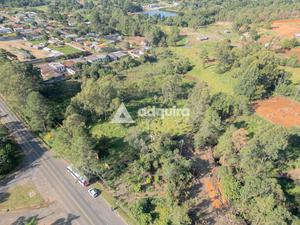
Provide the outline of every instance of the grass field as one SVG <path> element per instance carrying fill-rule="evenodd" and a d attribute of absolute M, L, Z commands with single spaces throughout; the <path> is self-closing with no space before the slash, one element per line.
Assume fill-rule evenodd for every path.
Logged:
<path fill-rule="evenodd" d="M 40 6 L 32 7 L 33 10 L 37 10 L 45 12 L 49 11 L 48 10 L 48 6 L 46 5 L 42 6 Z"/>
<path fill-rule="evenodd" d="M 45 41 L 41 39 L 36 39 L 38 40 L 33 40 L 29 41 L 34 45 L 37 45 L 41 43 L 45 42 Z"/>
<path fill-rule="evenodd" d="M 42 207 L 45 203 L 44 199 L 42 197 L 38 192 L 35 186 L 31 183 L 27 183 L 25 184 L 19 185 L 12 188 L 5 192 L 0 193 L 0 211 L 5 211 L 8 209 L 11 211 L 20 209 L 37 208 Z"/>
<path fill-rule="evenodd" d="M 202 63 L 199 56 L 201 49 L 205 48 L 208 52 L 210 58 L 214 58 L 214 51 L 216 44 L 215 42 L 206 42 L 205 44 L 201 44 L 197 46 L 189 48 L 187 47 L 175 47 L 169 48 L 173 51 L 179 55 L 186 57 L 190 60 L 194 68 L 186 74 L 187 78 L 197 81 L 202 81 L 207 82 L 210 88 L 212 93 L 222 92 L 230 94 L 234 94 L 234 88 L 238 81 L 232 77 L 230 73 L 221 74 L 217 74 L 215 65 L 210 65 L 203 69 Z"/>
<path fill-rule="evenodd" d="M 300 82 L 300 68 L 284 67 L 285 70 L 292 73 L 292 75 L 291 79 L 294 84 L 299 84 Z"/>
<path fill-rule="evenodd" d="M 60 52 L 66 55 L 75 54 L 81 52 L 81 51 L 68 45 L 61 46 L 49 45 L 48 47 L 52 49 Z"/>

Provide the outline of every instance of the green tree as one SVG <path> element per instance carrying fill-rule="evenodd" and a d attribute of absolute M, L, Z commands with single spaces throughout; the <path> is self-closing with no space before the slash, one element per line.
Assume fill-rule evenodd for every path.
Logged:
<path fill-rule="evenodd" d="M 209 57 L 207 50 L 205 48 L 201 50 L 200 55 L 200 59 L 202 63 L 203 68 L 205 68 L 207 61 L 208 63 Z"/>
<path fill-rule="evenodd" d="M 204 118 L 200 125 L 197 133 L 195 134 L 194 139 L 195 144 L 197 147 L 201 147 L 209 145 L 215 145 L 219 136 L 223 126 L 222 125 L 221 119 L 217 112 L 210 108 L 205 113 Z"/>
<path fill-rule="evenodd" d="M 176 46 L 177 41 L 179 40 L 180 32 L 179 28 L 177 27 L 172 27 L 170 32 L 167 37 L 167 42 L 168 46 Z"/>
<path fill-rule="evenodd" d="M 51 118 L 50 111 L 47 104 L 46 99 L 38 92 L 31 92 L 28 96 L 27 98 L 25 114 L 28 119 L 31 126 L 34 130 L 39 131 L 44 131 L 51 126 Z"/>
<path fill-rule="evenodd" d="M 169 104 L 173 104 L 177 98 L 181 90 L 181 77 L 178 75 L 168 75 L 163 81 L 162 85 L 162 89 L 163 99 L 164 103 Z"/>
<path fill-rule="evenodd" d="M 190 121 L 194 128 L 199 126 L 203 119 L 204 115 L 206 111 L 209 107 L 211 97 L 210 96 L 208 85 L 205 83 L 198 83 L 192 90 L 190 94 L 187 102 L 187 106 L 189 107 L 191 113 L 190 117 Z"/>
<path fill-rule="evenodd" d="M 241 75 L 240 81 L 236 88 L 237 93 L 244 95 L 251 100 L 253 100 L 268 96 L 275 90 L 277 85 L 281 82 L 287 82 L 290 76 L 291 75 L 278 67 L 278 62 L 273 54 L 266 51 L 262 51 L 253 56 L 249 56 L 241 66 L 241 71 L 243 71 Z"/>
<path fill-rule="evenodd" d="M 229 71 L 232 67 L 236 59 L 236 58 L 233 51 L 232 50 L 233 48 L 230 41 L 228 40 L 226 40 L 219 44 L 218 45 L 216 51 L 216 56 L 218 63 L 217 67 L 218 71 L 218 72 L 223 73 Z"/>

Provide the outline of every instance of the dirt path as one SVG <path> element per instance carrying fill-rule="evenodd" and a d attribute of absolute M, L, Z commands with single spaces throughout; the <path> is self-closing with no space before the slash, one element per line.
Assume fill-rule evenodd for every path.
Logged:
<path fill-rule="evenodd" d="M 219 215 L 221 214 L 223 206 L 219 191 L 219 184 L 216 178 L 215 173 L 215 163 L 213 158 L 211 149 L 207 149 L 205 150 L 198 150 L 194 152 L 190 152 L 189 157 L 195 161 L 194 172 L 195 178 L 192 185 L 188 191 L 191 194 L 187 197 L 191 199 L 195 202 L 192 212 L 192 217 L 199 225 L 214 224 L 218 221 Z"/>

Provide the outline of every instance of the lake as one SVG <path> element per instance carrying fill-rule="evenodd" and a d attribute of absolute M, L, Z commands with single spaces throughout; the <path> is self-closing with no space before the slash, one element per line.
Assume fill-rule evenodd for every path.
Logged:
<path fill-rule="evenodd" d="M 153 16 L 160 15 L 162 17 L 173 17 L 177 16 L 177 13 L 173 12 L 166 11 L 160 10 L 148 10 L 150 11 L 146 11 L 142 13 L 146 15 Z"/>

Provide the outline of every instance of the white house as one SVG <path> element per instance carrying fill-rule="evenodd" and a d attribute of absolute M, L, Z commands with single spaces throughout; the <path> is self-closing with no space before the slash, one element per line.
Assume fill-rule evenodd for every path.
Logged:
<path fill-rule="evenodd" d="M 55 70 L 56 72 L 60 73 L 64 73 L 66 69 L 64 65 L 60 63 L 58 63 L 52 62 L 54 63 L 49 63 L 49 66 Z"/>
<path fill-rule="evenodd" d="M 12 33 L 12 32 L 11 28 L 1 27 L 0 28 L 0 34 L 5 34 Z"/>

